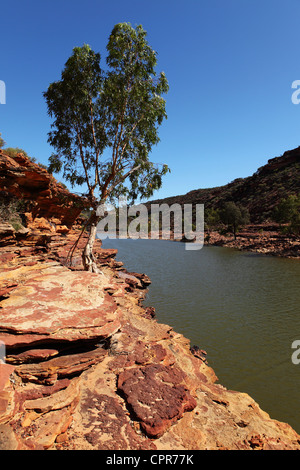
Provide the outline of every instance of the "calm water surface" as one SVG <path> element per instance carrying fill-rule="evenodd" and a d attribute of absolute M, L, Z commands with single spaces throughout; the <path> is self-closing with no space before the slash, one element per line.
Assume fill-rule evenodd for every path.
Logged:
<path fill-rule="evenodd" d="M 300 260 L 294 260 L 263 256 L 220 247 L 206 247 L 198 251 L 186 251 L 184 244 L 169 241 L 149 240 L 110 240 L 103 240 L 103 246 L 119 249 L 117 259 L 123 262 L 126 269 L 147 274 L 152 282 L 144 305 L 155 306 L 158 321 L 171 325 L 174 329 L 191 340 L 191 345 L 196 345 L 207 351 L 208 363 L 214 370 L 221 384 L 230 389 L 248 393 L 272 418 L 289 423 L 300 434 L 300 365 L 294 365 L 290 359 L 294 351 L 291 347 L 293 341 L 300 338 L 300 292 L 299 288 L 300 274 Z"/>

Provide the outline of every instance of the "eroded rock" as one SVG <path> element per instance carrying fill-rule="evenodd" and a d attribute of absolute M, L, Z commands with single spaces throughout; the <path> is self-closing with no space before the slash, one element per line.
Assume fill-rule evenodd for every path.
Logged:
<path fill-rule="evenodd" d="M 185 411 L 192 411 L 196 405 L 196 400 L 191 396 L 189 391 L 184 384 L 185 376 L 183 371 L 175 367 L 167 367 L 160 364 L 153 364 L 148 366 L 140 368 L 131 368 L 120 374 L 118 378 L 118 388 L 124 395 L 126 400 L 136 419 L 141 422 L 142 429 L 151 437 L 159 437 L 176 421 L 182 417 Z"/>
<path fill-rule="evenodd" d="M 0 150 L 0 181 L 1 189 L 18 198 L 34 202 L 30 215 L 29 226 L 37 218 L 44 220 L 42 230 L 45 230 L 53 217 L 61 225 L 71 226 L 79 215 L 86 202 L 83 198 L 70 193 L 61 183 L 57 182 L 51 174 L 45 169 L 34 163 L 28 158 L 21 153 L 12 158 L 5 154 L 5 150 Z"/>
<path fill-rule="evenodd" d="M 6 346 L 6 364 L 0 364 L 0 447 L 7 449 L 135 450 L 184 449 L 300 449 L 300 436 L 287 424 L 272 420 L 248 395 L 228 390 L 218 383 L 214 371 L 208 366 L 205 352 L 198 347 L 191 348 L 188 340 L 168 326 L 154 320 L 154 308 L 143 309 L 142 302 L 150 281 L 148 276 L 131 273 L 115 261 L 115 250 L 102 250 L 100 241 L 95 245 L 102 274 L 82 272 L 80 251 L 86 242 L 83 236 L 70 264 L 66 263 L 71 249 L 80 232 L 73 229 L 66 234 L 49 233 L 33 235 L 0 248 L 1 271 L 0 276 L 0 339 Z"/>

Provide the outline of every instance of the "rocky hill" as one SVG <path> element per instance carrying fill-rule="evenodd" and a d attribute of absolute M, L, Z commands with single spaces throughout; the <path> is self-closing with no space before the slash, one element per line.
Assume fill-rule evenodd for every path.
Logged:
<path fill-rule="evenodd" d="M 300 146 L 298 148 L 285 152 L 282 156 L 270 159 L 267 164 L 258 169 L 253 175 L 246 178 L 239 178 L 226 185 L 213 188 L 199 189 L 191 191 L 184 195 L 180 195 L 150 202 L 159 204 L 166 203 L 170 205 L 174 203 L 185 204 L 205 204 L 205 208 L 221 208 L 224 203 L 231 201 L 238 203 L 248 209 L 251 217 L 251 222 L 256 224 L 271 220 L 274 207 L 278 204 L 281 199 L 286 197 L 291 194 L 300 194 Z"/>

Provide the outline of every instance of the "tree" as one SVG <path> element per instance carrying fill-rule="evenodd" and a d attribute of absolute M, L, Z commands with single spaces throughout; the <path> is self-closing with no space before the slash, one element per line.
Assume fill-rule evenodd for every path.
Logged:
<path fill-rule="evenodd" d="M 153 146 L 159 142 L 158 129 L 166 115 L 164 94 L 168 92 L 168 83 L 164 73 L 156 74 L 157 54 L 148 44 L 145 32 L 141 25 L 134 28 L 128 23 L 119 23 L 112 29 L 107 46 L 107 70 L 103 71 L 100 66 L 100 54 L 93 51 L 90 46 L 76 47 L 66 63 L 61 75 L 61 80 L 51 83 L 44 95 L 48 108 L 49 115 L 54 118 L 48 141 L 56 151 L 50 158 L 50 171 L 57 172 L 63 170 L 64 177 L 72 186 L 86 184 L 86 194 L 92 211 L 88 223 L 90 229 L 87 243 L 83 252 L 83 263 L 86 270 L 98 272 L 93 253 L 93 247 L 98 223 L 101 217 L 96 209 L 108 199 L 112 200 L 121 195 L 126 195 L 132 203 L 139 197 L 150 197 L 156 189 L 161 188 L 162 178 L 169 170 L 166 165 L 156 165 L 149 160 L 149 155 Z"/>
<path fill-rule="evenodd" d="M 1 136 L 1 132 L 0 135 L 0 149 L 4 147 L 5 143 L 5 142 Z"/>
<path fill-rule="evenodd" d="M 219 209 L 212 208 L 208 208 L 206 209 L 205 210 L 205 227 L 208 232 L 210 232 L 210 230 L 216 227 L 220 222 L 220 213 Z"/>
<path fill-rule="evenodd" d="M 236 234 L 240 226 L 249 223 L 250 218 L 249 213 L 247 208 L 237 205 L 232 201 L 224 203 L 224 207 L 220 211 L 220 219 L 226 226 L 227 224 L 228 229 L 232 231 L 234 235 L 234 239 L 236 239 Z"/>
<path fill-rule="evenodd" d="M 282 199 L 279 204 L 275 208 L 273 214 L 274 220 L 280 224 L 288 224 L 288 230 L 293 233 L 297 234 L 300 233 L 300 197 L 294 194 L 290 194 L 287 198 Z"/>

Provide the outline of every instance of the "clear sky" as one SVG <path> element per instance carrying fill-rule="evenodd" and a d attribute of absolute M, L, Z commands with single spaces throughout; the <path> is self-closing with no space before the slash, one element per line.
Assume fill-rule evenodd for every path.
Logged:
<path fill-rule="evenodd" d="M 171 89 L 166 97 L 168 118 L 160 129 L 161 142 L 153 150 L 150 160 L 168 164 L 173 172 L 165 177 L 163 188 L 154 197 L 164 197 L 182 194 L 194 189 L 223 185 L 237 178 L 251 175 L 269 159 L 300 145 L 300 106 L 292 103 L 292 82 L 300 79 L 299 36 L 300 0 L 50 0 L 15 0 L 10 2 L 1 2 L 0 10 L 1 24 L 1 45 L 0 78 L 6 85 L 6 104 L 0 104 L 0 131 L 8 147 L 20 147 L 46 165 L 52 150 L 46 140 L 51 123 L 42 93 L 52 81 L 58 80 L 65 63 L 75 47 L 87 43 L 97 52 L 101 52 L 103 68 L 105 63 L 107 41 L 114 24 L 128 21 L 134 26 L 140 23 L 148 33 L 149 44 L 158 52 L 158 72 L 165 71 Z"/>

